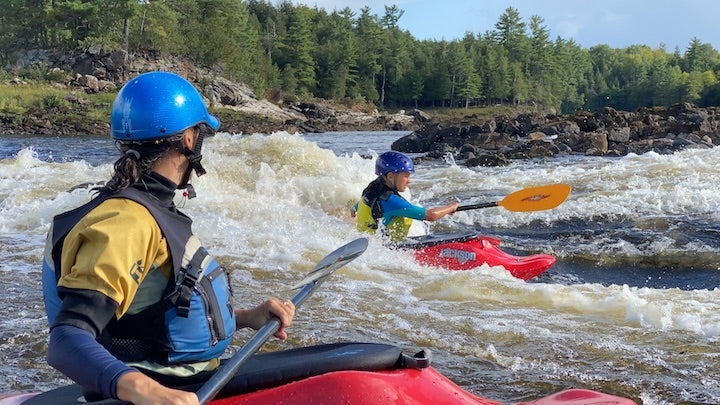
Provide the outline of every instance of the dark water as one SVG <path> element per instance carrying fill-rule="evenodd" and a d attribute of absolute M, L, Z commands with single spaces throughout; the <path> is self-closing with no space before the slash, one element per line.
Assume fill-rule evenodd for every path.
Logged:
<path fill-rule="evenodd" d="M 550 227 L 540 223 L 530 228 L 516 229 L 477 229 L 502 239 L 506 246 L 514 244 L 527 246 L 527 239 L 531 238 L 538 241 L 546 240 L 558 248 L 556 264 L 546 273 L 529 282 L 586 283 L 612 284 L 659 289 L 676 288 L 686 290 L 706 289 L 711 290 L 720 286 L 720 236 L 713 227 L 718 225 L 681 220 L 673 224 L 674 232 L 637 228 L 629 221 L 590 222 L 574 220 L 554 222 Z M 599 239 L 622 240 L 641 251 L 661 235 L 673 235 L 677 251 L 633 255 L 623 252 L 608 251 L 599 254 L 571 244 L 584 239 L 590 244 Z M 700 253 L 682 248 L 697 241 L 715 247 L 716 251 Z M 518 254 L 534 253 L 525 249 L 521 250 L 505 248 Z M 539 253 L 544 245 L 538 245 Z M 569 246 L 563 243 L 572 240 Z"/>
<path fill-rule="evenodd" d="M 115 160 L 119 153 L 109 137 L 83 137 L 79 136 L 71 137 L 67 136 L 59 137 L 26 137 L 1 135 L 0 140 L 0 159 L 16 156 L 19 151 L 29 148 L 36 154 L 38 159 L 45 162 L 55 162 L 59 163 L 83 160 L 92 165 L 107 163 Z"/>
<path fill-rule="evenodd" d="M 338 155 L 357 153 L 364 157 L 370 158 L 389 150 L 393 141 L 409 134 L 407 131 L 367 131 L 363 132 L 334 132 L 303 135 L 303 138 L 313 142 L 319 146 L 326 149 L 330 149 Z"/>

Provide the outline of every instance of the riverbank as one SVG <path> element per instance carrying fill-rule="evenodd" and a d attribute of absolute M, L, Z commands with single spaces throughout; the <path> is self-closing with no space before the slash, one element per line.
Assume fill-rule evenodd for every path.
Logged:
<path fill-rule="evenodd" d="M 242 85 L 221 78 L 206 85 L 210 111 L 221 119 L 221 131 L 235 134 L 272 133 L 280 131 L 291 133 L 316 133 L 332 131 L 413 131 L 392 144 L 392 149 L 404 152 L 425 154 L 422 159 L 439 159 L 450 153 L 457 161 L 469 166 L 501 166 L 518 159 L 551 158 L 558 155 L 579 154 L 598 156 L 618 156 L 651 152 L 666 154 L 689 148 L 712 148 L 720 144 L 720 107 L 700 108 L 687 103 L 666 107 L 644 108 L 634 112 L 618 111 L 608 108 L 598 112 L 579 111 L 572 114 L 542 113 L 526 106 L 516 109 L 500 106 L 481 109 L 419 111 L 382 113 L 368 104 L 339 105 L 323 100 L 297 103 L 290 106 L 276 105 L 267 100 L 257 100 L 248 98 Z M 0 133 L 8 135 L 53 136 L 105 135 L 109 132 L 109 114 L 118 86 L 87 78 L 81 79 L 76 75 L 68 82 L 33 83 L 17 78 L 0 84 Z M 55 70 L 55 78 L 64 76 Z"/>
<path fill-rule="evenodd" d="M 32 83 L 16 78 L 9 82 L 0 84 L 0 133 L 11 135 L 43 135 L 68 136 L 99 135 L 107 134 L 109 130 L 109 115 L 116 90 L 89 92 L 85 88 L 54 83 Z M 280 131 L 292 133 L 307 133 L 333 131 L 351 131 L 414 130 L 420 128 L 422 121 L 420 112 L 381 113 L 376 110 L 366 112 L 357 107 L 348 109 L 340 108 L 322 100 L 314 103 L 301 103 L 296 106 L 278 111 L 278 107 L 266 100 L 256 101 L 239 108 L 219 103 L 210 103 L 210 111 L 220 118 L 222 124 L 219 131 L 242 134 L 263 133 L 268 134 Z"/>

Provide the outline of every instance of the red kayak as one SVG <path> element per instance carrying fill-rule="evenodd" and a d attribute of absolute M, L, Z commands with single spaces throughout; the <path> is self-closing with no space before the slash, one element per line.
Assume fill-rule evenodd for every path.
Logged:
<path fill-rule="evenodd" d="M 481 235 L 475 232 L 465 233 L 435 234 L 408 238 L 408 242 L 398 245 L 398 247 L 412 249 L 416 261 L 424 265 L 437 266 L 452 270 L 467 270 L 487 264 L 489 266 L 501 266 L 510 272 L 516 278 L 528 280 L 541 274 L 555 264 L 556 258 L 547 254 L 536 254 L 525 256 L 515 256 L 505 252 L 496 247 L 502 242 L 498 239 Z"/>
<path fill-rule="evenodd" d="M 445 377 L 430 365 L 431 357 L 426 350 L 412 356 L 403 353 L 401 349 L 390 345 L 366 343 L 334 343 L 255 355 L 241 368 L 211 403 L 216 405 L 257 404 L 276 404 L 293 405 L 326 404 L 370 405 L 385 404 L 423 405 L 427 404 L 488 405 L 509 404 L 480 397 L 464 390 Z M 636 404 L 632 400 L 585 389 L 570 389 L 522 404 L 547 405 L 571 405 L 604 404 L 627 405 Z M 17 394 L 0 396 L 0 405 L 76 404 L 83 391 L 76 384 L 37 394 Z M 94 403 L 99 405 L 122 404 L 122 401 L 107 400 Z M 187 386 L 182 389 L 197 391 L 200 386 Z"/>

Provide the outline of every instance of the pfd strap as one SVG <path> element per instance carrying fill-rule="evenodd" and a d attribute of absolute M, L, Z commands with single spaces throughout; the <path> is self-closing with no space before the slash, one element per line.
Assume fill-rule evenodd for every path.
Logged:
<path fill-rule="evenodd" d="M 183 270 L 180 277 L 177 281 L 176 286 L 176 291 L 177 299 L 175 304 L 177 315 L 181 317 L 188 317 L 194 289 L 202 276 L 203 269 L 202 264 L 205 259 L 209 254 L 205 247 L 198 249 L 188 264 Z"/>

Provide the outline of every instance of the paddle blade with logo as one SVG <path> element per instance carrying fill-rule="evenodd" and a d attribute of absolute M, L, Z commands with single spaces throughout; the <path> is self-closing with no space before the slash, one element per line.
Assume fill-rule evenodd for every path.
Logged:
<path fill-rule="evenodd" d="M 458 207 L 457 211 L 461 211 L 482 208 L 501 206 L 509 211 L 518 212 L 525 212 L 551 209 L 557 207 L 567 198 L 571 191 L 571 186 L 564 184 L 547 185 L 527 188 L 519 190 L 510 194 L 498 202 L 483 203 L 479 204 L 465 205 Z"/>

